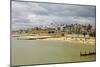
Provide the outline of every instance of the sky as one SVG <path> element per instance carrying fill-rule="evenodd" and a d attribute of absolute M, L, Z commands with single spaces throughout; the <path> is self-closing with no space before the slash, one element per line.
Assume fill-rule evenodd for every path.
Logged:
<path fill-rule="evenodd" d="M 81 5 L 65 4 L 61 4 L 47 3 L 31 2 L 24 2 L 16 1 L 12 1 L 12 30 L 24 29 L 28 28 L 32 28 L 37 26 L 41 26 L 43 27 L 47 26 L 50 27 L 52 23 L 52 26 L 56 26 L 62 24 L 73 24 L 77 23 L 82 24 L 92 24 L 90 25 L 95 26 L 96 9 L 96 7 L 95 6 L 85 5 Z"/>

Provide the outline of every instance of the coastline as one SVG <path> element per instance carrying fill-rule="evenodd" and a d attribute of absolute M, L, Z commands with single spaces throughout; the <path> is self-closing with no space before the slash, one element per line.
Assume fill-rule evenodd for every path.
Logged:
<path fill-rule="evenodd" d="M 48 36 L 42 36 L 38 35 L 34 36 L 21 36 L 15 35 L 17 36 L 11 36 L 13 37 L 17 37 L 18 39 L 27 40 L 39 40 L 37 39 L 46 40 L 53 40 L 54 42 L 54 40 L 58 41 L 62 41 L 74 43 L 79 43 L 85 45 L 96 45 L 95 42 L 95 38 L 91 38 L 90 36 L 90 38 L 78 37 L 67 37 L 67 38 L 63 36 L 62 37 L 60 36 L 61 37 L 50 36 L 46 35 Z"/>
<path fill-rule="evenodd" d="M 86 40 L 83 38 L 73 38 L 69 37 L 69 38 L 64 37 L 61 37 L 57 38 L 47 38 L 42 40 L 55 40 L 68 42 L 75 43 L 80 43 L 84 45 L 95 45 L 95 39 L 93 38 L 94 39 L 91 38 Z"/>

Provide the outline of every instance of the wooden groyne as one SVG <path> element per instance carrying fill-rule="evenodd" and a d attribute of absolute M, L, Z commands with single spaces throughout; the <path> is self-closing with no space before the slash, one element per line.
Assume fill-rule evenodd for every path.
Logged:
<path fill-rule="evenodd" d="M 85 52 L 80 52 L 80 56 L 87 56 L 92 55 L 96 55 L 96 52 L 94 51 L 83 51 Z"/>

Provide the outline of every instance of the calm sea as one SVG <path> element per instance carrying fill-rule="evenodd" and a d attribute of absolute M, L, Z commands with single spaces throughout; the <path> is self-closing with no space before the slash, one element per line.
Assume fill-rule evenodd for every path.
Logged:
<path fill-rule="evenodd" d="M 55 63 L 59 63 L 68 62 L 72 62 L 87 61 L 95 61 L 96 59 L 95 60 L 95 55 L 87 56 L 80 56 L 80 52 L 83 52 L 83 54 L 86 50 L 86 52 L 91 51 L 95 51 L 95 45 L 85 45 L 77 43 L 72 43 L 60 41 L 46 40 L 17 40 L 16 38 L 12 38 L 12 42 L 11 47 L 12 45 L 11 51 L 12 49 L 11 55 L 11 59 L 12 63 L 11 64 L 12 66 L 17 65 L 23 65 L 36 64 L 40 64 Z"/>

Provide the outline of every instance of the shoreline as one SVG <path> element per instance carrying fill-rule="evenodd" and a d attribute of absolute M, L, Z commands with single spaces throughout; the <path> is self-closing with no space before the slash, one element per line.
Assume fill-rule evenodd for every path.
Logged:
<path fill-rule="evenodd" d="M 95 39 L 91 39 L 91 38 L 86 40 L 83 38 L 72 38 L 70 37 L 66 39 L 66 37 L 61 37 L 57 38 L 47 38 L 42 40 L 53 40 L 54 41 L 55 40 L 68 42 L 75 43 L 80 43 L 84 45 L 97 45 L 95 43 Z"/>
<path fill-rule="evenodd" d="M 54 40 L 58 41 L 62 41 L 74 43 L 80 43 L 84 45 L 96 45 L 95 42 L 95 38 L 90 38 L 76 37 L 67 37 L 67 38 L 63 36 L 62 37 L 48 36 L 49 35 L 45 36 L 41 36 L 37 35 L 35 36 L 13 36 L 11 37 L 16 37 L 21 40 L 21 39 L 24 40 L 39 40 L 37 39 L 46 40 L 53 40 L 54 42 Z"/>

